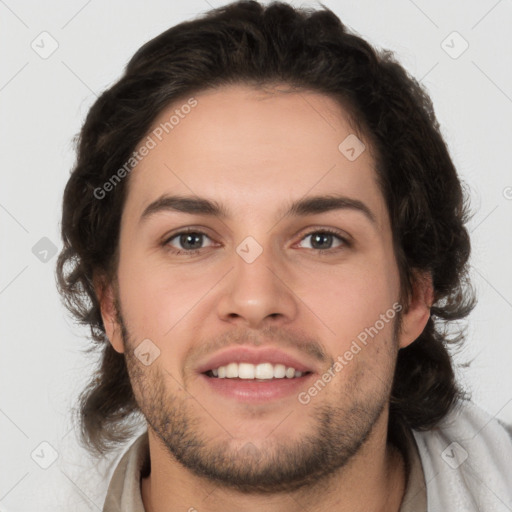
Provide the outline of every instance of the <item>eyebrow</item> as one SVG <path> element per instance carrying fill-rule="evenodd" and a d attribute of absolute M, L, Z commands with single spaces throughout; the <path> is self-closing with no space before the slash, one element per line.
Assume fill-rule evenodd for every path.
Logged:
<path fill-rule="evenodd" d="M 217 202 L 204 198 L 193 196 L 164 195 L 148 205 L 144 210 L 140 218 L 140 222 L 144 221 L 155 214 L 168 211 L 216 217 L 223 219 L 227 219 L 231 218 L 229 211 L 222 205 Z M 312 196 L 294 201 L 284 213 L 282 217 L 291 217 L 296 216 L 300 217 L 328 212 L 330 211 L 346 209 L 361 212 L 372 224 L 377 225 L 376 218 L 374 214 L 366 204 L 359 200 L 339 195 L 326 195 L 324 196 Z"/>

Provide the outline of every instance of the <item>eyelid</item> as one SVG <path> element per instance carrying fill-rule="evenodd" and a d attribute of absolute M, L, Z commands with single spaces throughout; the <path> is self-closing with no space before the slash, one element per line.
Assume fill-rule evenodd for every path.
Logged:
<path fill-rule="evenodd" d="M 353 241 L 352 237 L 346 232 L 338 228 L 329 227 L 321 226 L 312 226 L 306 228 L 298 235 L 301 241 L 306 237 L 311 235 L 315 233 L 325 233 L 333 235 L 341 239 L 344 243 L 348 245 L 352 245 Z"/>

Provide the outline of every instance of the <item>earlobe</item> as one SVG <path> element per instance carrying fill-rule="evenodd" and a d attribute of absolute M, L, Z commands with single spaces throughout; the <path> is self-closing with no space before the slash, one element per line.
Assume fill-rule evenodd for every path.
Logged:
<path fill-rule="evenodd" d="M 414 342 L 422 333 L 430 317 L 430 309 L 434 301 L 434 295 L 432 279 L 430 273 L 424 273 L 422 274 L 416 274 L 413 285 L 409 306 L 402 315 L 402 324 L 399 339 L 399 347 L 404 348 Z"/>
<path fill-rule="evenodd" d="M 117 320 L 117 307 L 115 298 L 115 294 L 112 283 L 107 284 L 98 278 L 94 280 L 94 287 L 100 306 L 101 314 L 106 335 L 114 349 L 120 353 L 124 353 L 124 346 L 120 327 Z"/>

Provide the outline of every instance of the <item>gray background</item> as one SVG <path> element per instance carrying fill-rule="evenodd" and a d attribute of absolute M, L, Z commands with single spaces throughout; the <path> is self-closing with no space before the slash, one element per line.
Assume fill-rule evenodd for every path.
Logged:
<path fill-rule="evenodd" d="M 1 157 L 0 219 L 3 239 L 0 272 L 1 342 L 0 377 L 0 511 L 101 510 L 109 475 L 108 462 L 116 462 L 119 452 L 99 466 L 78 447 L 69 412 L 94 363 L 80 351 L 88 346 L 86 331 L 73 325 L 60 304 L 54 282 L 55 251 L 60 249 L 59 226 L 61 195 L 74 160 L 72 141 L 96 97 L 119 77 L 126 63 L 139 46 L 172 25 L 227 2 L 218 0 L 170 1 L 35 1 L 0 0 L 0 46 L 3 50 L 0 71 L 0 129 Z M 455 163 L 470 192 L 474 216 L 470 224 L 473 248 L 472 275 L 480 302 L 470 318 L 466 347 L 455 357 L 458 364 L 473 359 L 471 367 L 458 370 L 460 380 L 473 394 L 473 400 L 492 415 L 512 423 L 512 273 L 510 269 L 512 196 L 511 148 L 512 136 L 512 4 L 510 0 L 437 1 L 415 0 L 371 1 L 323 0 L 345 23 L 376 45 L 395 51 L 402 64 L 427 87 Z M 293 6 L 317 4 L 294 1 Z M 99 476 L 95 465 L 106 474 Z M 53 44 L 59 46 L 48 56 Z"/>

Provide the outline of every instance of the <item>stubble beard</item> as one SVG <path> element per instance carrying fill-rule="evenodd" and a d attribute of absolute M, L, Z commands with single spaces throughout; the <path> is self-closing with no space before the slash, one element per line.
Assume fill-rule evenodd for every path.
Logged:
<path fill-rule="evenodd" d="M 221 412 L 214 418 L 185 390 L 178 394 L 166 388 L 165 383 L 176 384 L 176 379 L 156 364 L 145 368 L 132 352 L 135 347 L 134 338 L 128 330 L 120 312 L 117 313 L 122 332 L 125 349 L 125 358 L 131 383 L 138 405 L 148 424 L 168 450 L 170 456 L 195 475 L 206 479 L 216 484 L 242 493 L 263 494 L 287 493 L 324 483 L 344 469 L 359 451 L 371 434 L 389 402 L 394 366 L 394 362 L 390 366 L 386 382 L 379 380 L 379 385 L 368 392 L 360 392 L 365 383 L 356 383 L 349 388 L 339 390 L 337 398 L 328 404 L 320 402 L 322 396 L 315 398 L 319 404 L 311 403 L 298 412 L 287 413 L 283 410 L 283 418 L 276 419 L 276 434 L 293 431 L 293 421 L 297 414 L 309 414 L 310 425 L 298 441 L 288 442 L 278 441 L 271 435 L 257 447 L 249 440 L 240 447 L 236 447 L 232 437 L 225 430 L 224 440 L 210 439 L 205 432 L 205 421 L 211 421 L 214 425 L 223 424 Z M 393 342 L 396 347 L 398 318 L 393 327 Z M 336 385 L 335 377 L 330 386 Z"/>

